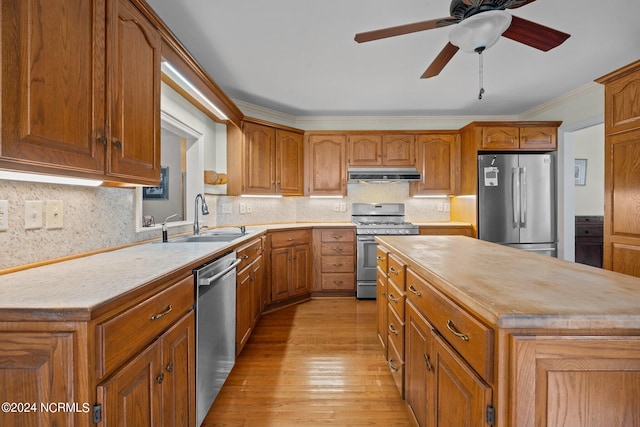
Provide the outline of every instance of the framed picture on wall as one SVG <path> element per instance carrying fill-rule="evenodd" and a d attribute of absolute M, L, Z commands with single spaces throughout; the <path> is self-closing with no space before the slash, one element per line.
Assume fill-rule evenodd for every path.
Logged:
<path fill-rule="evenodd" d="M 575 185 L 583 186 L 586 185 L 586 177 L 587 159 L 575 159 L 575 166 L 574 171 Z"/>
<path fill-rule="evenodd" d="M 160 185 L 156 187 L 143 187 L 143 199 L 168 199 L 168 167 L 161 167 L 161 174 Z"/>

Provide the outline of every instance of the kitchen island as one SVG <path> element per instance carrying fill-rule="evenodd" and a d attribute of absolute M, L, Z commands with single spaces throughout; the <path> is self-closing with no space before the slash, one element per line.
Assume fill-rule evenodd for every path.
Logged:
<path fill-rule="evenodd" d="M 404 320 L 394 316 L 394 331 L 402 324 L 403 340 L 391 336 L 394 363 L 391 371 L 404 372 L 402 391 L 420 425 L 487 425 L 510 426 L 640 426 L 640 279 L 584 265 L 564 261 L 461 236 L 384 236 L 377 239 L 394 267 L 386 272 L 390 292 L 395 292 L 394 301 L 404 297 Z"/>

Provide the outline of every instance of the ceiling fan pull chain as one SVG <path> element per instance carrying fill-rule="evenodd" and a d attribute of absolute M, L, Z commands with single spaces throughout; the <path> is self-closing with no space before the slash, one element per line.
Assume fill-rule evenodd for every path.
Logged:
<path fill-rule="evenodd" d="M 478 99 L 481 100 L 483 95 L 485 91 L 483 87 L 483 61 L 482 50 L 478 51 L 479 57 L 479 92 Z"/>

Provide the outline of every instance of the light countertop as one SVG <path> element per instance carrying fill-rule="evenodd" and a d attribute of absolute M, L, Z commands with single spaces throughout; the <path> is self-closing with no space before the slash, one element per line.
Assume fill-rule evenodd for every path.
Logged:
<path fill-rule="evenodd" d="M 562 260 L 461 236 L 378 236 L 378 240 L 405 259 L 410 267 L 455 301 L 468 308 L 488 324 L 506 328 L 603 329 L 608 328 L 625 328 L 640 329 L 640 278 Z"/>

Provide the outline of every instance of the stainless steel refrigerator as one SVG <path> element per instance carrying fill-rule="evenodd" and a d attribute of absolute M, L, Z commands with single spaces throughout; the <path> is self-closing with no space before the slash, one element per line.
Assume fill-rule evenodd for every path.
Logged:
<path fill-rule="evenodd" d="M 481 240 L 507 245 L 553 257 L 557 257 L 556 216 L 556 179 L 555 156 L 552 152 L 542 154 L 482 154 L 478 156 L 478 233 Z"/>

